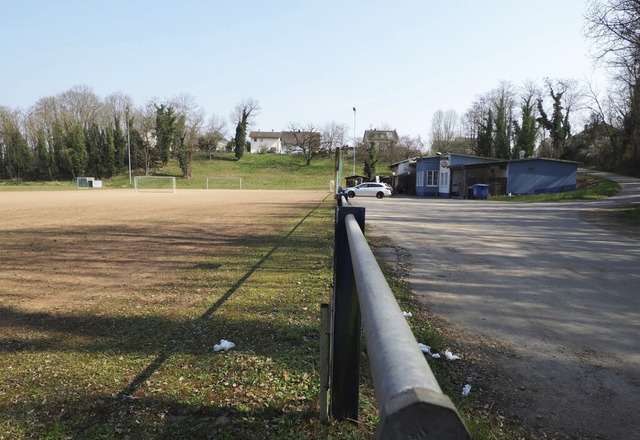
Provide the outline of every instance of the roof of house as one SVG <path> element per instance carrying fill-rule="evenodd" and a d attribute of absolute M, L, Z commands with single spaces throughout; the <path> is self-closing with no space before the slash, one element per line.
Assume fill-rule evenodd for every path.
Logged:
<path fill-rule="evenodd" d="M 374 129 L 370 130 L 365 130 L 363 137 L 363 141 L 373 140 L 392 141 L 398 141 L 399 138 L 396 130 L 381 130 Z"/>
<path fill-rule="evenodd" d="M 274 138 L 278 139 L 282 136 L 282 132 L 274 132 L 276 131 L 266 132 L 261 131 L 257 130 L 259 131 L 251 131 L 249 135 L 252 138 Z"/>
<path fill-rule="evenodd" d="M 412 164 L 415 163 L 421 159 L 421 157 L 417 156 L 415 157 L 409 158 L 389 165 L 390 168 L 397 166 L 401 164 L 406 163 Z"/>
<path fill-rule="evenodd" d="M 515 159 L 505 159 L 497 160 L 493 162 L 478 163 L 468 164 L 457 164 L 450 167 L 451 169 L 474 168 L 482 168 L 488 166 L 503 165 L 507 165 L 511 163 L 533 162 L 538 161 L 554 163 L 578 164 L 578 162 L 557 159 L 545 158 L 541 158 L 531 157 L 533 158 Z"/>

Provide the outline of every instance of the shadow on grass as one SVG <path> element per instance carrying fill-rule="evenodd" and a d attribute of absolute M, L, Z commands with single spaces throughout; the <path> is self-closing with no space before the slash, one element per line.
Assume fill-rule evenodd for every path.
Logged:
<path fill-rule="evenodd" d="M 25 410 L 35 413 L 45 413 L 54 410 L 58 413 L 57 419 L 47 426 L 32 426 L 33 418 L 20 428 L 31 435 L 36 431 L 43 434 L 37 438 L 72 438 L 76 439 L 115 438 L 140 439 L 144 438 L 165 439 L 187 438 L 196 440 L 213 438 L 258 440 L 275 438 L 279 439 L 320 438 L 363 438 L 355 435 L 359 428 L 351 424 L 324 425 L 319 422 L 317 410 L 312 402 L 303 402 L 294 408 L 286 408 L 267 406 L 260 409 L 239 409 L 233 406 L 210 404 L 185 404 L 159 398 L 127 399 L 104 396 L 97 398 L 83 398 L 79 400 L 60 400 L 44 405 L 35 405 L 30 408 L 15 407 L 10 409 L 14 418 L 22 417 Z M 15 430 L 2 433 L 19 437 L 20 431 Z"/>
<path fill-rule="evenodd" d="M 134 397 L 137 391 L 175 354 L 212 355 L 212 335 L 224 335 L 238 342 L 238 354 L 262 355 L 273 358 L 294 375 L 302 368 L 301 363 L 291 357 L 278 358 L 278 354 L 285 352 L 294 353 L 313 340 L 317 344 L 317 323 L 312 319 L 302 322 L 262 319 L 274 305 L 264 305 L 264 310 L 253 311 L 251 319 L 228 318 L 217 312 L 279 250 L 300 243 L 291 243 L 293 234 L 323 203 L 311 210 L 284 236 L 273 246 L 273 240 L 260 241 L 261 246 L 272 245 L 253 266 L 200 315 L 193 319 L 185 321 L 172 320 L 158 315 L 108 316 L 26 312 L 0 305 L 0 327 L 22 329 L 30 336 L 10 339 L 4 338 L 0 344 L 0 353 L 11 354 L 46 352 L 100 353 L 112 359 L 120 354 L 137 353 L 156 356 L 153 360 L 118 391 L 85 403 L 79 403 L 77 394 L 65 389 L 56 390 L 61 394 L 52 393 L 43 401 L 30 397 L 16 405 L 0 404 L 0 429 L 7 421 L 7 414 L 20 411 L 10 418 L 16 425 L 32 423 L 33 418 L 24 414 L 41 414 L 35 418 L 41 424 L 51 420 L 51 414 L 64 414 L 59 425 L 52 427 L 60 431 L 59 437 L 92 438 L 129 432 L 136 439 L 136 423 L 153 413 L 153 420 L 148 420 L 143 436 L 152 433 L 155 438 L 174 438 L 174 427 L 182 435 L 195 423 L 193 417 L 204 411 L 205 430 L 188 436 L 191 438 L 209 438 L 201 432 L 225 428 L 230 413 L 239 413 L 237 409 L 196 406 L 181 406 L 172 401 L 156 402 Z M 243 413 L 239 416 L 244 426 L 233 430 L 242 434 L 239 438 L 264 438 L 264 419 L 273 419 L 275 425 L 290 425 L 298 416 L 288 411 L 286 416 L 276 414 L 279 410 L 267 408 L 263 411 Z M 208 270 L 217 270 L 221 265 L 204 263 L 194 268 Z M 302 405 L 307 418 L 315 402 Z M 35 432 L 56 436 L 40 426 Z M 73 400 L 68 402 L 55 401 L 59 398 Z M 91 417 L 83 417 L 84 412 L 91 412 Z M 87 399 L 95 397 L 87 390 Z M 30 379 L 21 385 L 29 387 Z M 168 417 L 167 413 L 176 413 L 174 417 Z M 90 368 L 78 371 L 91 372 Z"/>

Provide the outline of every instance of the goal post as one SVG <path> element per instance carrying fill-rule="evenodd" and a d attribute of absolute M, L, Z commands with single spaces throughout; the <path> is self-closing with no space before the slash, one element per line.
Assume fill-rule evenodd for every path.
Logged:
<path fill-rule="evenodd" d="M 136 192 L 176 192 L 176 178 L 172 176 L 134 176 L 134 188 Z"/>
<path fill-rule="evenodd" d="M 208 176 L 206 179 L 206 189 L 242 189 L 242 177 L 236 176 Z"/>

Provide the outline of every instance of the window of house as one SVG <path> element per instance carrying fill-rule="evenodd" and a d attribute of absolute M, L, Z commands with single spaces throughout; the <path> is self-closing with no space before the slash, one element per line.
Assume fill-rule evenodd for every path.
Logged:
<path fill-rule="evenodd" d="M 436 170 L 430 170 L 428 171 L 427 172 L 427 177 L 426 186 L 431 186 L 433 187 L 438 186 L 438 171 Z"/>
<path fill-rule="evenodd" d="M 420 187 L 425 186 L 424 183 L 424 170 L 423 172 L 422 170 L 417 172 L 417 177 L 416 175 L 417 182 L 417 186 Z"/>

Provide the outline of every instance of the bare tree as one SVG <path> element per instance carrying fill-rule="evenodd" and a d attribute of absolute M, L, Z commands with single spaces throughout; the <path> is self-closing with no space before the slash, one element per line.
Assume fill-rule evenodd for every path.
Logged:
<path fill-rule="evenodd" d="M 226 121 L 222 118 L 216 115 L 212 115 L 205 126 L 203 132 L 200 136 L 198 142 L 198 146 L 200 150 L 208 153 L 210 160 L 213 152 L 217 150 L 219 143 L 225 139 L 226 135 Z"/>
<path fill-rule="evenodd" d="M 422 155 L 425 149 L 425 145 L 420 136 L 414 137 L 408 135 L 404 135 L 399 137 L 397 145 L 394 152 L 394 156 L 388 158 L 387 160 L 389 164 L 397 162 Z"/>
<path fill-rule="evenodd" d="M 334 121 L 332 121 L 324 125 L 321 132 L 322 142 L 322 148 L 325 152 L 330 154 L 336 149 L 345 145 L 348 134 L 348 126 L 344 124 L 340 124 Z"/>
<path fill-rule="evenodd" d="M 70 90 L 64 92 L 59 95 L 59 101 L 64 109 L 70 113 L 76 121 L 85 127 L 91 123 L 95 123 L 102 109 L 102 104 L 99 98 L 90 87 L 83 85 L 73 86 Z"/>
<path fill-rule="evenodd" d="M 175 146 L 175 155 L 183 172 L 183 177 L 187 178 L 191 178 L 191 164 L 194 152 L 197 148 L 198 142 L 205 119 L 204 110 L 198 105 L 194 96 L 189 94 L 181 94 L 171 99 L 169 106 L 173 108 L 177 117 L 176 132 L 176 136 L 174 140 Z"/>
<path fill-rule="evenodd" d="M 318 129 L 318 127 L 311 123 L 304 125 L 291 122 L 288 126 L 288 130 L 283 133 L 283 142 L 284 146 L 290 149 L 293 148 L 300 148 L 305 157 L 306 161 L 306 165 L 310 165 L 312 159 L 322 154 L 321 141 L 321 134 Z"/>
<path fill-rule="evenodd" d="M 589 0 L 585 33 L 594 43 L 593 55 L 596 60 L 605 64 L 612 69 L 613 78 L 623 96 L 622 104 L 619 108 L 621 115 L 621 124 L 618 128 L 621 134 L 627 149 L 617 160 L 625 168 L 640 164 L 640 37 L 640 0 Z"/>
<path fill-rule="evenodd" d="M 133 99 L 128 95 L 118 92 L 107 96 L 104 100 L 103 107 L 103 121 L 101 121 L 101 125 L 105 126 L 112 123 L 117 118 L 122 125 L 123 130 L 126 125 L 126 115 L 128 110 L 134 107 Z"/>
<path fill-rule="evenodd" d="M 444 112 L 441 110 L 437 110 L 434 114 L 432 118 L 431 145 L 432 151 L 445 151 L 450 152 L 454 142 L 459 135 L 459 127 L 460 127 L 458 114 L 452 108 Z"/>

